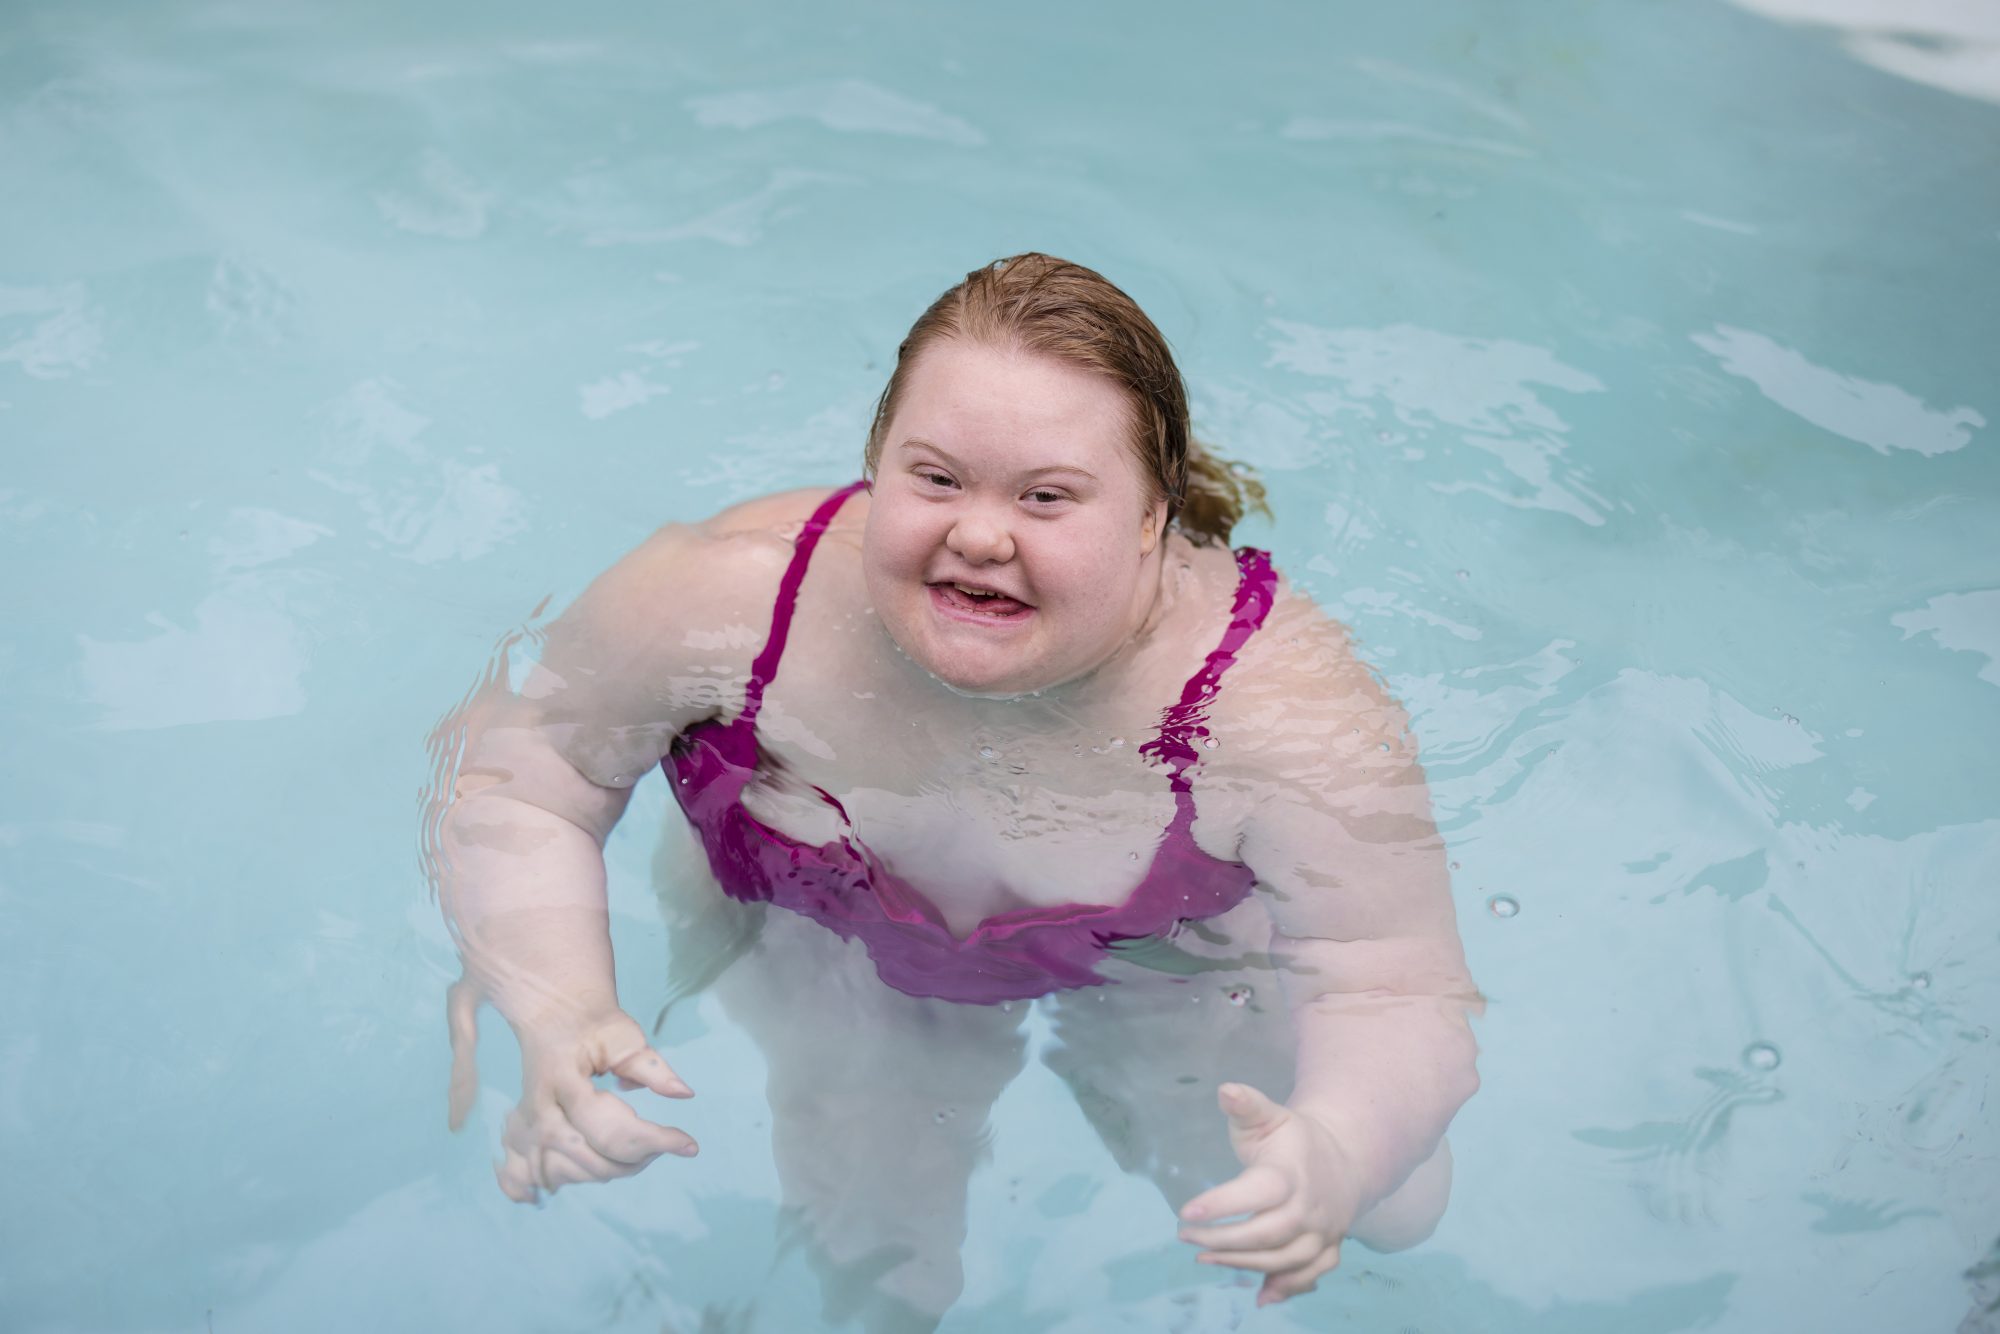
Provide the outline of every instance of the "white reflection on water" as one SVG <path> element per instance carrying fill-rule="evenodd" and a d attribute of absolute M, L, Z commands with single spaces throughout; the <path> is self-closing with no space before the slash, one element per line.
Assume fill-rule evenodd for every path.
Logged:
<path fill-rule="evenodd" d="M 425 151 L 419 159 L 415 181 L 408 186 L 376 192 L 373 199 L 380 215 L 393 226 L 414 234 L 451 240 L 475 240 L 486 232 L 490 205 L 496 197 L 493 191 L 483 187 L 458 165 L 434 149 Z"/>
<path fill-rule="evenodd" d="M 1348 120 L 1298 116 L 1288 121 L 1279 132 L 1283 139 L 1302 141 L 1346 141 L 1370 144 L 1418 144 L 1481 154 L 1509 157 L 1533 157 L 1534 150 L 1514 143 L 1486 138 L 1450 134 L 1413 124 L 1376 120 Z"/>
<path fill-rule="evenodd" d="M 1929 633 L 1940 647 L 1949 650 L 1975 652 L 1986 659 L 1978 673 L 1979 679 L 2000 686 L 2000 590 L 1982 590 L 1973 592 L 1944 594 L 1930 599 L 1923 608 L 1891 616 L 1891 623 L 1904 631 L 1905 639 L 1921 633 Z"/>
<path fill-rule="evenodd" d="M 585 243 L 592 246 L 648 245 L 687 240 L 706 240 L 735 247 L 747 247 L 762 239 L 766 225 L 788 205 L 791 197 L 809 187 L 859 184 L 858 178 L 810 170 L 779 168 L 770 173 L 764 185 L 750 194 L 719 205 L 681 223 L 666 227 L 594 228 L 585 236 Z"/>
<path fill-rule="evenodd" d="M 1474 491 L 1513 506 L 1564 513 L 1594 527 L 1602 524 L 1608 503 L 1585 486 L 1575 467 L 1560 465 L 1569 424 L 1543 399 L 1536 386 L 1572 393 L 1604 392 L 1606 386 L 1594 377 L 1564 363 L 1544 348 L 1513 340 L 1467 338 L 1410 325 L 1328 329 L 1294 321 L 1272 320 L 1271 364 L 1302 374 L 1336 380 L 1340 390 L 1302 394 L 1303 403 L 1330 417 L 1357 416 L 1366 421 L 1377 421 L 1376 402 L 1384 403 L 1396 421 L 1417 433 L 1456 427 L 1461 442 L 1493 455 L 1527 490 L 1469 478 L 1431 484 L 1442 492 Z"/>
<path fill-rule="evenodd" d="M 53 286 L 0 289 L 0 363 L 15 362 L 29 375 L 38 379 L 63 378 L 89 369 L 101 359 L 102 331 L 83 284 L 74 282 Z M 19 329 L 19 320 L 30 325 L 24 332 L 9 333 Z"/>
<path fill-rule="evenodd" d="M 527 526 L 527 505 L 521 493 L 501 479 L 497 465 L 436 457 L 422 438 L 432 421 L 404 404 L 402 388 L 393 381 L 375 378 L 356 383 L 326 409 L 327 439 L 322 454 L 329 466 L 307 472 L 314 482 L 351 498 L 371 531 L 408 560 L 425 565 L 453 560 L 469 561 L 487 553 Z M 396 458 L 377 456 L 383 449 Z"/>
<path fill-rule="evenodd" d="M 1813 363 L 1802 354 L 1755 332 L 1719 325 L 1712 334 L 1691 334 L 1691 341 L 1718 359 L 1724 371 L 1750 381 L 1770 400 L 1812 424 L 1885 454 L 1904 449 L 1930 456 L 1956 451 L 1970 441 L 1972 429 L 1986 426 L 1984 415 L 1967 406 L 1938 411 L 1895 385 L 1844 375 Z"/>
<path fill-rule="evenodd" d="M 806 118 L 834 131 L 886 134 L 929 139 L 966 146 L 984 145 L 987 136 L 970 124 L 935 107 L 908 99 L 866 81 L 852 78 L 769 91 L 746 90 L 690 99 L 686 104 L 703 127 L 748 129 L 783 120 Z"/>
<path fill-rule="evenodd" d="M 246 721 L 293 715 L 305 708 L 306 696 L 301 682 L 307 661 L 304 632 L 284 610 L 277 590 L 256 579 L 240 579 L 209 595 L 194 607 L 192 626 L 178 625 L 156 611 L 145 619 L 158 632 L 147 639 L 105 642 L 79 634 L 84 694 L 104 711 L 99 726 L 111 730 L 148 729 L 220 721 Z"/>
<path fill-rule="evenodd" d="M 1731 0 L 1743 8 L 1779 20 L 1834 28 L 1842 33 L 1842 46 L 1858 59 L 1882 71 L 1964 96 L 2000 103 L 2000 8 L 1985 0 Z"/>
<path fill-rule="evenodd" d="M 217 560 L 219 569 L 225 571 L 264 565 L 283 558 L 333 534 L 332 529 L 271 510 L 255 507 L 239 507 L 232 510 L 219 531 L 208 543 L 208 550 Z"/>

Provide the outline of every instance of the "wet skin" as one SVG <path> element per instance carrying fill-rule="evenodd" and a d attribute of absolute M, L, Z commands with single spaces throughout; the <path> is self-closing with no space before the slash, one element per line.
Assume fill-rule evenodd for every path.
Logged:
<path fill-rule="evenodd" d="M 1225 627 L 1237 569 L 1226 549 L 1196 545 L 1170 527 L 1126 446 L 1117 392 L 1063 366 L 994 349 L 946 344 L 923 361 L 886 440 L 872 494 L 852 498 L 823 538 L 801 589 L 790 643 L 757 722 L 764 767 L 743 800 L 760 821 L 806 843 L 848 834 L 930 897 L 954 933 L 1015 907 L 1121 903 L 1141 878 L 1174 807 L 1163 775 L 1138 749 Z M 1240 655 L 1209 715 L 1216 742 L 1196 771 L 1194 841 L 1214 858 L 1246 861 L 1260 880 L 1255 897 L 1178 945 L 1260 961 L 1259 1009 L 1285 1017 L 1284 1043 L 1217 1040 L 1209 1064 L 1186 1070 L 1192 985 L 1150 961 L 1110 960 L 1129 975 L 1103 999 L 1053 998 L 1066 1056 L 1052 1056 L 1122 1161 L 1155 1175 L 1205 1259 L 1264 1273 L 1266 1299 L 1303 1292 L 1337 1260 L 1340 1238 L 1382 1216 L 1417 1218 L 1376 1238 L 1420 1235 L 1443 1201 L 1431 1169 L 1445 1122 L 1474 1086 L 1467 1013 L 1476 1004 L 1457 941 L 1439 843 L 1403 717 L 1312 602 L 1282 586 L 1270 617 Z M 602 577 L 550 630 L 539 663 L 518 693 L 483 692 L 462 713 L 466 759 L 439 815 L 443 899 L 463 944 L 468 976 L 454 1003 L 460 1091 L 472 1084 L 465 1012 L 479 999 L 501 1007 L 522 1042 L 529 1082 L 508 1132 L 501 1184 L 514 1196 L 628 1173 L 693 1141 L 588 1086 L 601 1069 L 678 1097 L 686 1087 L 617 1005 L 604 920 L 601 845 L 638 779 L 688 726 L 735 713 L 798 528 L 824 491 L 754 500 L 697 527 L 666 529 Z M 899 1092 L 895 1066 L 865 1052 L 923 1049 L 924 1035 L 979 1030 L 938 1067 L 975 1126 L 1020 1057 L 1008 1018 L 887 991 L 863 961 L 817 958 L 844 943 L 817 925 L 786 917 L 723 980 L 725 1002 L 770 1054 L 778 1123 L 837 1127 L 865 1160 L 869 1105 L 892 1120 L 942 1091 Z M 913 1249 L 906 1301 L 919 1313 L 950 1298 L 967 1160 L 947 1133 L 925 1180 L 948 1187 L 927 1203 L 885 1181 L 881 1192 L 839 1190 L 844 1246 L 870 1229 L 950 1248 L 950 1259 Z M 831 1014 L 851 1004 L 849 1067 L 874 1071 L 877 1102 L 828 1110 L 822 1044 L 803 1043 L 784 983 L 802 976 L 840 987 L 802 1012 Z M 1220 1142 L 1241 1170 L 1188 1201 L 1189 1162 Z M 823 1191 L 805 1158 L 782 1151 L 789 1199 L 810 1219 Z M 1235 1074 L 1227 1053 L 1288 1045 L 1285 1067 Z M 1193 1128 L 1193 1086 L 1211 1128 Z"/>

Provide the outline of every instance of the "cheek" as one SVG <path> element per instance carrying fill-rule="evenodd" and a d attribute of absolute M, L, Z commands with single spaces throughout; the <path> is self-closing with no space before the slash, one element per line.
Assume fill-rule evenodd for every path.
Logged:
<path fill-rule="evenodd" d="M 903 514 L 886 507 L 874 511 L 864 532 L 863 547 L 864 567 L 871 582 L 881 578 L 908 579 L 928 560 L 933 544 L 918 515 Z"/>
<path fill-rule="evenodd" d="M 1037 587 L 1077 615 L 1093 619 L 1121 617 L 1132 596 L 1135 565 L 1131 544 L 1110 533 L 1089 532 L 1066 535 L 1069 539 L 1037 550 Z"/>

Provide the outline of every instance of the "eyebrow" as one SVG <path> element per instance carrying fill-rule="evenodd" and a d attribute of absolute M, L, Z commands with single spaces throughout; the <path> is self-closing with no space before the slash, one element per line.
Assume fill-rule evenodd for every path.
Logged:
<path fill-rule="evenodd" d="M 1052 464 L 1026 470 L 1023 476 L 1033 478 L 1062 474 L 1072 475 L 1094 482 L 1098 480 L 1096 474 L 1078 466 L 1066 464 Z M 959 459 L 949 451 L 934 442 L 922 437 L 910 436 L 901 441 L 904 447 L 914 447 L 928 451 L 956 469 L 963 466 Z"/>

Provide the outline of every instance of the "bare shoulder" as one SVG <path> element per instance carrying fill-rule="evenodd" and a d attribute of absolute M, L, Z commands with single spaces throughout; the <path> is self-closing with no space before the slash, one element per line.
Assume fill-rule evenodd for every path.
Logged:
<path fill-rule="evenodd" d="M 832 492 L 831 488 L 808 488 L 777 493 L 739 502 L 702 521 L 664 525 L 604 573 L 577 606 L 588 614 L 607 615 L 626 622 L 711 633 L 745 619 L 756 623 L 768 611 L 793 552 L 796 536 L 815 510 Z"/>
<path fill-rule="evenodd" d="M 1266 883 L 1285 887 L 1269 904 L 1275 919 L 1288 934 L 1347 939 L 1382 934 L 1388 921 L 1356 887 L 1404 885 L 1414 861 L 1434 860 L 1438 849 L 1430 792 L 1406 711 L 1371 667 L 1348 629 L 1298 589 L 1282 583 L 1271 612 L 1226 679 L 1218 703 L 1236 696 L 1218 757 L 1231 765 L 1223 790 L 1237 800 L 1218 809 L 1237 818 L 1238 853 Z M 1396 903 L 1416 903 L 1419 896 L 1397 894 Z"/>
<path fill-rule="evenodd" d="M 786 542 L 834 492 L 837 488 L 813 487 L 794 489 L 757 497 L 734 504 L 695 526 L 702 534 L 717 538 L 766 535 L 784 533 Z"/>
<path fill-rule="evenodd" d="M 635 709 L 655 713 L 664 707 L 677 716 L 722 708 L 768 634 L 771 610 L 799 530 L 830 489 L 789 491 L 739 503 L 705 520 L 664 525 L 601 573 L 549 628 L 541 658 L 544 668 L 561 679 L 574 700 L 589 699 L 608 716 L 629 717 Z"/>
<path fill-rule="evenodd" d="M 1246 711 L 1238 713 L 1244 744 L 1241 752 L 1265 770 L 1296 779 L 1308 773 L 1343 784 L 1361 774 L 1414 767 L 1417 756 L 1407 714 L 1357 648 L 1351 632 L 1304 593 L 1282 578 L 1271 611 L 1257 633 L 1245 645 L 1223 691 L 1224 699 L 1235 693 Z"/>
<path fill-rule="evenodd" d="M 1350 629 L 1281 577 L 1272 607 L 1262 627 L 1247 643 L 1242 657 L 1252 673 L 1270 689 L 1283 691 L 1305 706 L 1358 714 L 1399 708 L 1359 650 Z"/>
<path fill-rule="evenodd" d="M 828 490 L 788 492 L 744 502 L 704 521 L 665 525 L 611 565 L 549 625 L 518 689 L 498 684 L 480 707 L 475 750 L 519 779 L 523 791 L 551 809 L 574 810 L 586 825 L 604 814 L 590 803 L 574 801 L 571 770 L 601 787 L 621 787 L 654 764 L 686 728 L 739 707 L 751 665 L 768 634 L 773 605 L 799 529 Z M 546 762 L 557 755 L 568 767 Z"/>

